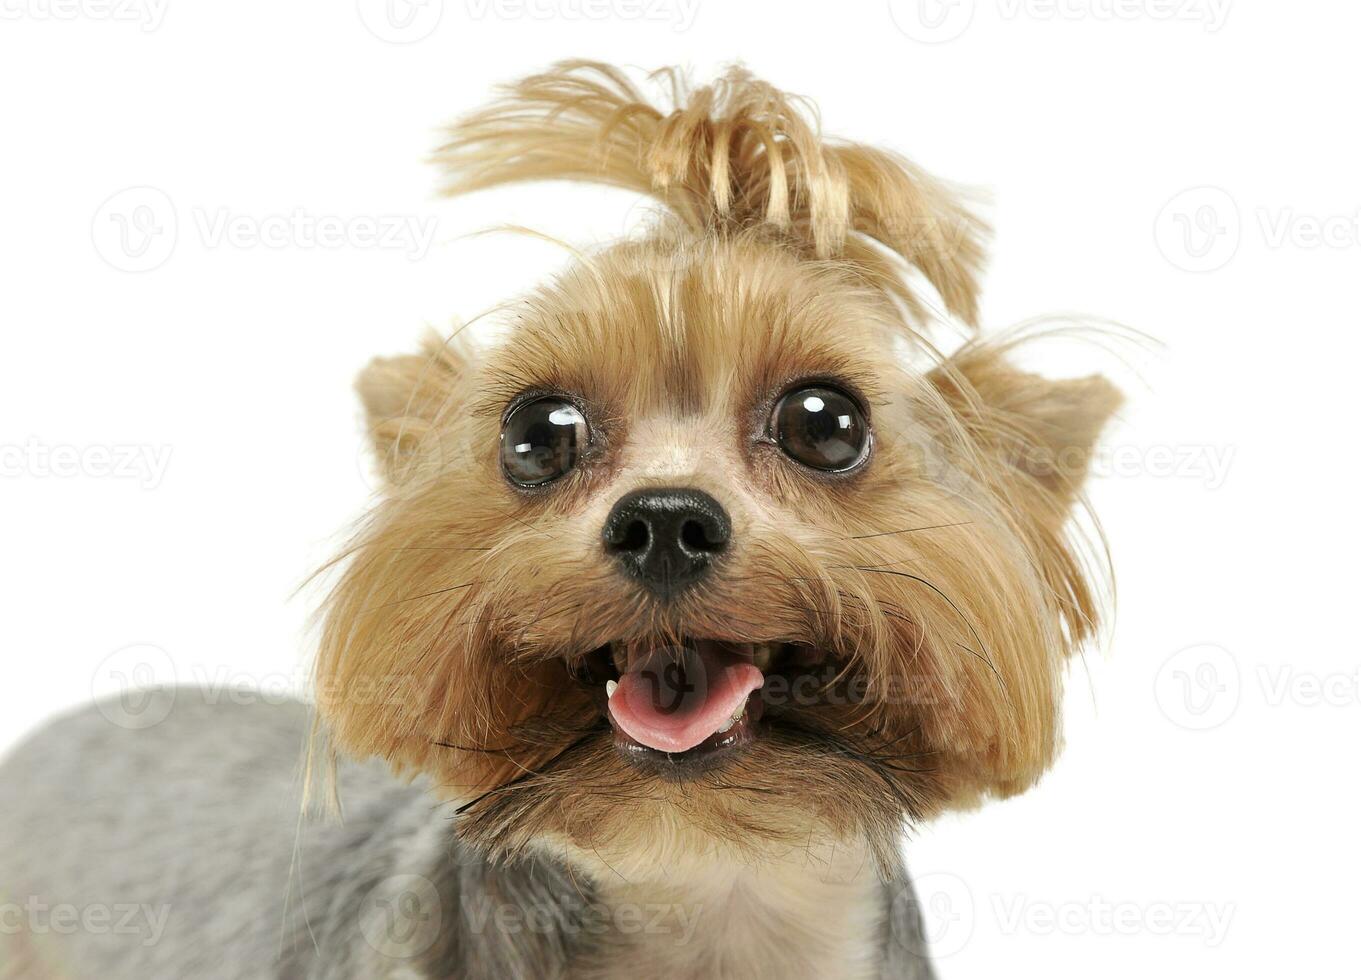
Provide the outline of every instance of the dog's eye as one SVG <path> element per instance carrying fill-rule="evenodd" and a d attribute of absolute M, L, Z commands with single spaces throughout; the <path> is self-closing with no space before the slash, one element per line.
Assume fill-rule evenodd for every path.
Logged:
<path fill-rule="evenodd" d="M 809 386 L 790 391 L 776 405 L 771 422 L 772 433 L 781 449 L 790 457 L 806 466 L 825 471 L 843 471 L 853 468 L 866 458 L 869 442 L 869 426 L 856 401 L 844 392 L 826 386 Z"/>
<path fill-rule="evenodd" d="M 563 476 L 575 466 L 589 438 L 585 416 L 572 404 L 559 398 L 540 398 L 517 407 L 505 421 L 501 435 L 501 456 L 503 468 L 509 479 L 522 486 L 535 486 L 545 484 Z"/>

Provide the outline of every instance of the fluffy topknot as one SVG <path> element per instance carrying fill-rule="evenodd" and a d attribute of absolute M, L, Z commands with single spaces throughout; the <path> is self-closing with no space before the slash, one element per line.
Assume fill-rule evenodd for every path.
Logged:
<path fill-rule="evenodd" d="M 649 194 L 667 206 L 688 229 L 699 234 L 762 233 L 817 259 L 843 261 L 903 303 L 916 321 L 927 319 L 923 303 L 909 285 L 903 262 L 917 269 L 939 294 L 949 312 L 972 326 L 977 318 L 977 280 L 986 228 L 946 186 L 896 154 L 859 144 L 823 139 L 815 110 L 800 98 L 786 94 L 735 66 L 713 84 L 692 89 L 678 70 L 665 68 L 648 77 L 669 93 L 669 107 L 654 105 L 619 68 L 589 61 L 566 61 L 506 87 L 500 99 L 454 124 L 436 157 L 447 173 L 446 193 L 456 194 L 519 181 L 551 178 L 589 181 Z"/>

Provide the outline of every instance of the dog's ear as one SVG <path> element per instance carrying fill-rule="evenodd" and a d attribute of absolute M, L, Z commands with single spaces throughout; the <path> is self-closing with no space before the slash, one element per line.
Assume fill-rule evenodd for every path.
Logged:
<path fill-rule="evenodd" d="M 1098 526 L 1086 530 L 1070 521 L 1079 503 L 1098 438 L 1122 402 L 1122 393 L 1104 377 L 1092 376 L 1074 380 L 1053 380 L 1020 370 L 1007 359 L 1005 350 L 972 344 L 929 375 L 929 380 L 948 404 L 965 448 L 963 458 L 972 478 L 986 487 L 999 506 L 1001 518 L 1010 522 L 1025 545 L 1031 565 L 1043 579 L 1069 652 L 1077 649 L 1096 629 L 1104 606 L 1098 598 L 1108 568 Z"/>
<path fill-rule="evenodd" d="M 1122 393 L 1104 377 L 1095 375 L 1077 379 L 1054 380 L 1018 369 L 1000 351 L 981 345 L 968 347 L 932 373 L 931 379 L 968 435 L 971 446 L 980 451 L 997 481 L 1011 484 L 1011 491 L 1028 488 L 1043 498 L 1040 510 L 1051 522 L 1063 522 L 1081 492 L 1099 436 L 1123 401 Z"/>
<path fill-rule="evenodd" d="M 376 358 L 362 371 L 355 384 L 365 412 L 367 429 L 384 478 L 391 484 L 402 483 L 411 476 L 413 465 L 428 457 L 438 446 L 437 432 L 441 416 L 459 403 L 459 394 L 472 363 L 473 355 L 468 345 L 443 340 L 433 335 L 425 340 L 419 353 L 385 358 Z"/>

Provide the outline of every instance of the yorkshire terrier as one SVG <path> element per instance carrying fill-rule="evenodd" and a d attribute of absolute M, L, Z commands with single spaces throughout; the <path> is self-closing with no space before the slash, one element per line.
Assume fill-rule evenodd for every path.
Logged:
<path fill-rule="evenodd" d="M 823 138 L 810 108 L 739 69 L 695 90 L 671 72 L 662 109 L 615 67 L 574 61 L 511 85 L 500 99 L 454 125 L 437 156 L 454 194 L 527 180 L 581 179 L 652 196 L 663 212 L 643 233 L 577 258 L 567 272 L 514 306 L 500 341 L 430 340 L 419 354 L 374 361 L 358 382 L 386 488 L 334 568 L 317 654 L 315 708 L 215 698 L 186 688 L 152 691 L 141 708 L 157 725 L 112 725 L 107 704 L 56 723 L 12 755 L 0 780 L 0 978 L 137 978 L 879 978 L 933 975 L 900 848 L 906 830 L 940 812 L 1028 789 L 1056 756 L 1064 662 L 1094 634 L 1104 602 L 1104 549 L 1076 517 L 1093 444 L 1121 398 L 1104 378 L 1051 381 L 1014 367 L 1014 341 L 980 339 L 973 330 L 984 227 L 957 193 L 892 152 Z M 340 819 L 299 818 L 298 748 L 309 734 L 312 799 L 341 806 Z M 947 314 L 966 334 L 952 351 L 932 339 Z"/>

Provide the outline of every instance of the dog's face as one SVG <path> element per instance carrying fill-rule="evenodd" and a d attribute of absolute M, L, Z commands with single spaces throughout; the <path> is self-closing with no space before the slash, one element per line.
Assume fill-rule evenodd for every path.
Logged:
<path fill-rule="evenodd" d="M 357 540 L 330 605 L 319 666 L 321 710 L 340 748 L 425 773 L 464 811 L 459 827 L 471 839 L 507 853 L 541 842 L 640 868 L 662 857 L 804 845 L 812 834 L 891 848 L 904 820 L 1031 784 L 1055 752 L 1061 663 L 1091 630 L 1096 610 L 1079 548 L 1064 534 L 1094 439 L 1119 398 L 1101 379 L 1055 384 L 1007 367 L 1000 352 L 973 345 L 945 360 L 915 341 L 891 299 L 842 264 L 813 261 L 753 236 L 660 237 L 603 252 L 518 307 L 508 339 L 486 352 L 437 343 L 418 356 L 376 362 L 360 381 L 388 487 Z"/>

